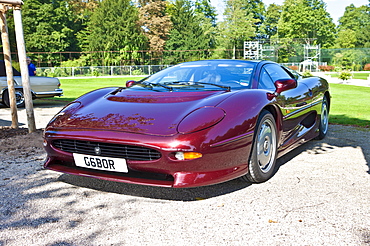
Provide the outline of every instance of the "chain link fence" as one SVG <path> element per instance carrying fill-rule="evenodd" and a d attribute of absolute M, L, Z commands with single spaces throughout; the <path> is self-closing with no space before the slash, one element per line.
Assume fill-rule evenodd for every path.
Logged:
<path fill-rule="evenodd" d="M 78 67 L 43 67 L 37 68 L 37 76 L 56 77 L 88 77 L 131 76 L 148 76 L 173 65 L 133 65 L 131 66 L 100 66 Z M 321 63 L 313 62 L 304 64 L 300 63 L 283 63 L 283 65 L 291 69 L 303 72 L 305 71 L 316 72 L 320 71 L 320 66 L 328 65 L 325 63 Z"/>
<path fill-rule="evenodd" d="M 133 65 L 131 66 L 100 66 L 78 67 L 43 67 L 37 68 L 37 76 L 58 77 L 87 77 L 110 76 L 127 76 L 150 75 L 170 66 L 171 65 Z"/>

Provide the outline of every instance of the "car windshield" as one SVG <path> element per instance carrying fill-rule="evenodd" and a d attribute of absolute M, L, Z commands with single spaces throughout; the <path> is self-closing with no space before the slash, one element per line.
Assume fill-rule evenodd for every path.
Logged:
<path fill-rule="evenodd" d="M 250 88 L 251 81 L 251 77 L 256 63 L 249 62 L 237 61 L 199 61 L 197 62 L 193 62 L 183 63 L 176 66 L 165 69 L 147 78 L 142 81 L 143 84 L 149 84 L 153 86 L 157 85 L 172 90 L 210 90 L 243 89 Z"/>

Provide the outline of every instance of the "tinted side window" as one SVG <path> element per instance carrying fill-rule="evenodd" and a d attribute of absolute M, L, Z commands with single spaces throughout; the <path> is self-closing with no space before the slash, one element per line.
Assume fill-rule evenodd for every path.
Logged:
<path fill-rule="evenodd" d="M 264 67 L 274 82 L 279 79 L 290 79 L 292 78 L 290 74 L 288 73 L 278 65 L 276 64 L 267 64 L 269 65 L 265 65 Z"/>
<path fill-rule="evenodd" d="M 275 86 L 273 81 L 268 73 L 265 69 L 266 68 L 262 68 L 259 81 L 258 88 L 258 89 L 262 89 L 275 90 Z"/>

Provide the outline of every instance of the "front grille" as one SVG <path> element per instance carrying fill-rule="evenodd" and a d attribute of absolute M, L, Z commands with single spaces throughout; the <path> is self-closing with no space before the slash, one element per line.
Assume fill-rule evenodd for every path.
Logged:
<path fill-rule="evenodd" d="M 66 152 L 82 154 L 91 155 L 96 155 L 96 147 L 99 147 L 100 151 L 99 157 L 100 156 L 116 158 L 123 158 L 128 160 L 143 161 L 147 161 L 156 160 L 160 158 L 162 154 L 156 150 L 144 147 L 130 145 L 126 145 L 107 143 L 86 141 L 76 140 L 63 139 L 53 140 L 52 145 L 56 148 Z"/>

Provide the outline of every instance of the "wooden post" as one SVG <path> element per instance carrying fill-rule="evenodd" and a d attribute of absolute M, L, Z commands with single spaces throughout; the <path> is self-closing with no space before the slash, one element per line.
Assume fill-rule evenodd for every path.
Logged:
<path fill-rule="evenodd" d="M 3 4 L 0 4 L 0 15 L 1 35 L 3 47 L 4 59 L 7 77 L 7 81 L 9 101 L 10 106 L 11 110 L 11 115 L 12 121 L 11 128 L 18 129 L 19 125 L 18 124 L 18 119 L 16 103 L 15 94 L 14 82 L 12 65 L 11 62 L 11 53 L 9 39 L 7 24 L 6 17 L 6 13 L 9 7 Z"/>
<path fill-rule="evenodd" d="M 10 5 L 15 5 L 13 6 L 20 5 L 18 6 L 23 5 L 23 1 L 19 0 L 1 0 L 0 3 L 2 3 Z"/>
<path fill-rule="evenodd" d="M 22 22 L 21 9 L 20 5 L 18 5 L 13 7 L 13 11 L 15 27 L 16 36 L 18 53 L 21 70 L 22 81 L 22 85 L 25 99 L 26 112 L 27 116 L 28 128 L 29 133 L 36 132 L 36 127 L 34 113 L 32 98 L 31 89 L 29 80 L 28 65 L 26 59 L 26 51 L 24 39 L 23 28 Z M 0 0 L 0 2 L 2 1 L 4 0 Z"/>

